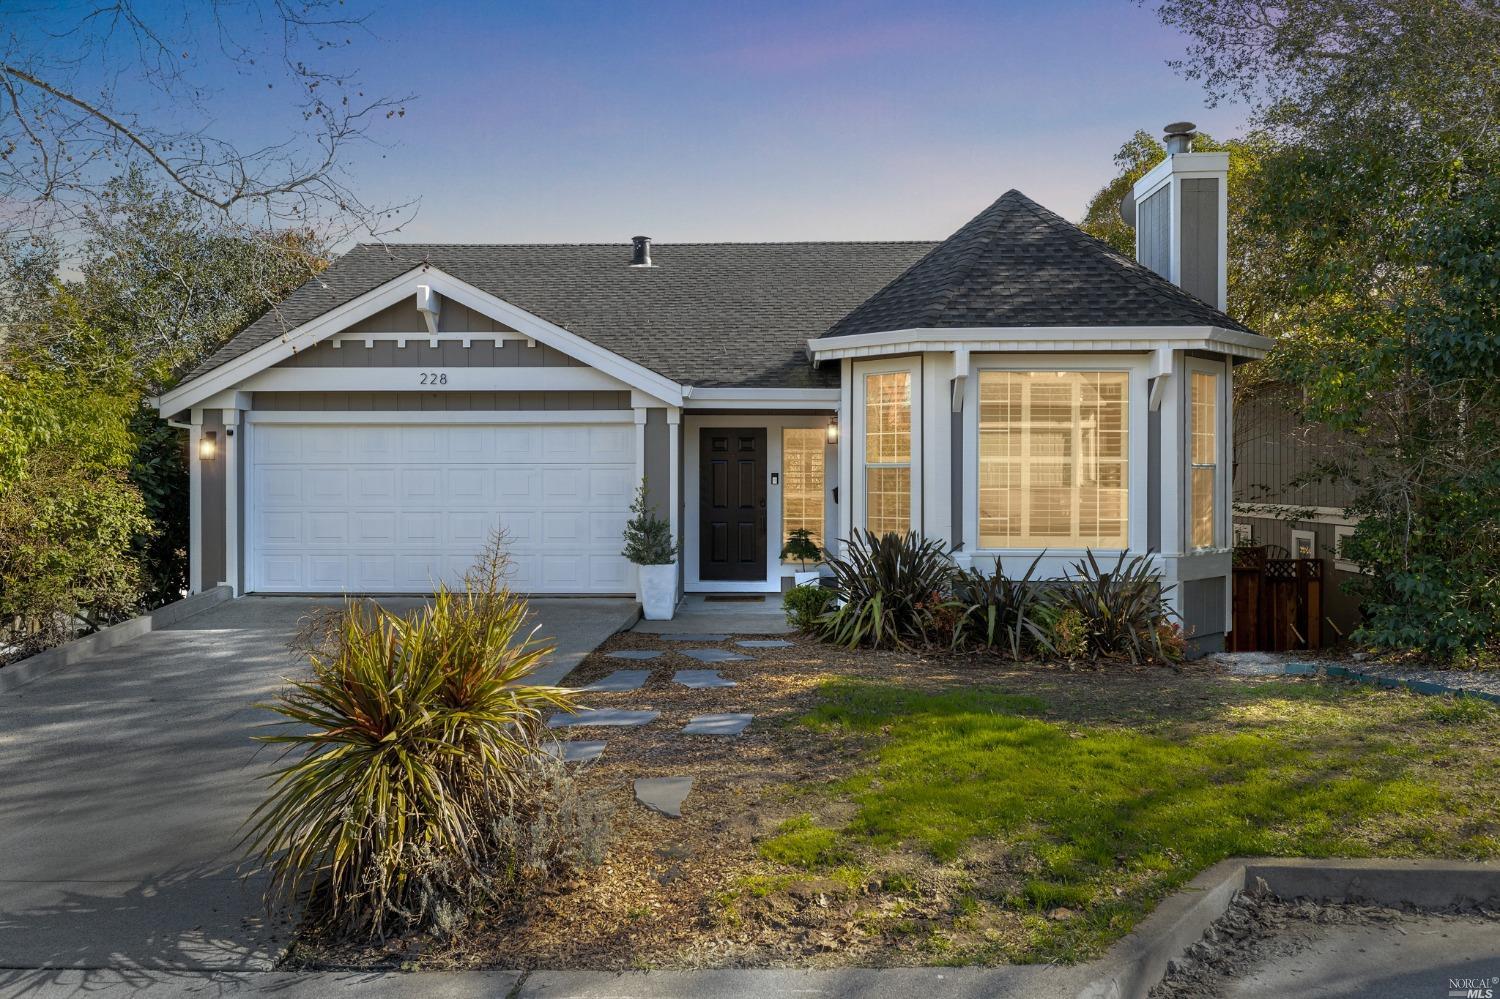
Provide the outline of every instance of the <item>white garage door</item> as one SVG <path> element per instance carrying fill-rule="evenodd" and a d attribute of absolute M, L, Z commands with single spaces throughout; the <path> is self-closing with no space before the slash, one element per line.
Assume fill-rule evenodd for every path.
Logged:
<path fill-rule="evenodd" d="M 635 475 L 632 425 L 316 425 L 259 423 L 252 426 L 249 478 L 249 590 L 263 592 L 430 592 L 437 580 L 455 582 L 483 549 L 492 529 L 505 529 L 515 563 L 514 589 L 536 593 L 626 593 L 634 587 L 628 564 L 619 554 Z"/>

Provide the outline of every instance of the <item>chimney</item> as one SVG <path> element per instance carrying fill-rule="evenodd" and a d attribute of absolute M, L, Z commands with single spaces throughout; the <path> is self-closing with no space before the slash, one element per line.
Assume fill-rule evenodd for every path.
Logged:
<path fill-rule="evenodd" d="M 653 267 L 650 254 L 651 244 L 650 237 L 640 235 L 632 237 L 632 250 L 631 267 Z"/>
<path fill-rule="evenodd" d="M 1189 122 L 1176 122 L 1165 127 L 1166 159 L 1135 183 L 1121 205 L 1122 214 L 1136 229 L 1136 255 L 1139 262 L 1220 311 L 1226 307 L 1228 153 L 1190 152 L 1195 126 Z"/>

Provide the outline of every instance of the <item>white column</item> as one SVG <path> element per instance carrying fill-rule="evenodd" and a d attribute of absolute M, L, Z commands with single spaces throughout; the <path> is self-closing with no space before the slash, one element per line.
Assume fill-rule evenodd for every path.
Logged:
<path fill-rule="evenodd" d="M 1186 469 L 1184 461 L 1185 416 L 1184 379 L 1184 353 L 1173 350 L 1171 368 L 1160 405 L 1161 447 L 1158 484 L 1161 490 L 1160 554 L 1164 565 L 1163 583 L 1178 584 L 1178 560 L 1182 554 L 1185 517 L 1183 502 Z M 1182 608 L 1181 585 L 1174 585 L 1168 596 L 1169 603 L 1180 615 Z"/>
<path fill-rule="evenodd" d="M 852 532 L 853 478 L 853 401 L 854 376 L 852 359 L 846 358 L 840 360 L 841 369 L 840 398 L 838 414 L 839 428 L 839 438 L 837 446 L 839 483 L 837 522 L 838 540 L 828 546 L 831 551 L 842 551 L 842 545 L 836 542 L 848 539 Z"/>
<path fill-rule="evenodd" d="M 635 427 L 635 452 L 636 482 L 637 488 L 646 475 L 646 428 L 649 416 L 649 410 L 644 407 L 634 407 L 633 411 Z"/>
<path fill-rule="evenodd" d="M 201 463 L 199 452 L 202 436 L 202 409 L 192 409 L 190 418 L 188 466 L 190 483 L 189 592 L 199 593 L 204 589 L 202 564 L 203 546 L 203 508 Z"/>
<path fill-rule="evenodd" d="M 669 407 L 666 412 L 669 446 L 669 519 L 672 536 L 680 545 L 681 539 L 679 533 L 679 509 L 681 505 L 681 474 L 679 468 L 681 449 L 681 408 Z"/>
<path fill-rule="evenodd" d="M 240 429 L 240 409 L 224 409 L 222 413 L 225 430 L 224 437 L 223 457 L 225 470 L 225 573 L 227 582 L 236 596 L 244 592 L 240 575 L 240 543 L 239 451 L 238 436 Z"/>

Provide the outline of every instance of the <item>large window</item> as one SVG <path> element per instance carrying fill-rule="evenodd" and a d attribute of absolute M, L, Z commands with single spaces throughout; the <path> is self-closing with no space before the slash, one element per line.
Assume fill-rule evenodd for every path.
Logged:
<path fill-rule="evenodd" d="M 1193 370 L 1191 374 L 1191 412 L 1190 435 L 1191 469 L 1190 493 L 1191 543 L 1193 548 L 1210 548 L 1217 546 L 1216 505 L 1218 466 L 1218 424 L 1217 419 L 1219 380 L 1217 374 Z"/>
<path fill-rule="evenodd" d="M 911 456 L 912 410 L 911 371 L 868 374 L 864 377 L 865 527 L 876 534 L 905 533 L 911 529 Z"/>
<path fill-rule="evenodd" d="M 783 482 L 782 500 L 783 512 L 783 534 L 787 536 L 799 529 L 808 530 L 815 545 L 823 546 L 824 501 L 825 429 L 788 428 L 783 431 L 782 460 Z"/>
<path fill-rule="evenodd" d="M 1104 371 L 987 371 L 979 373 L 979 543 L 982 548 L 1123 548 L 1127 547 L 1128 456 L 1128 373 Z"/>

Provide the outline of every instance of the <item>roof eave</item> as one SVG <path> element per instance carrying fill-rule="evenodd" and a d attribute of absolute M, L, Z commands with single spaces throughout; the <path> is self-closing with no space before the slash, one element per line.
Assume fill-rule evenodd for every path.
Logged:
<path fill-rule="evenodd" d="M 1259 335 L 1227 327 L 1210 325 L 1118 326 L 917 328 L 809 339 L 808 350 L 813 363 L 844 358 L 880 356 L 921 351 L 949 351 L 962 348 L 974 352 L 1093 352 L 1114 350 L 1203 349 L 1246 359 L 1258 359 L 1268 353 L 1273 341 Z"/>

